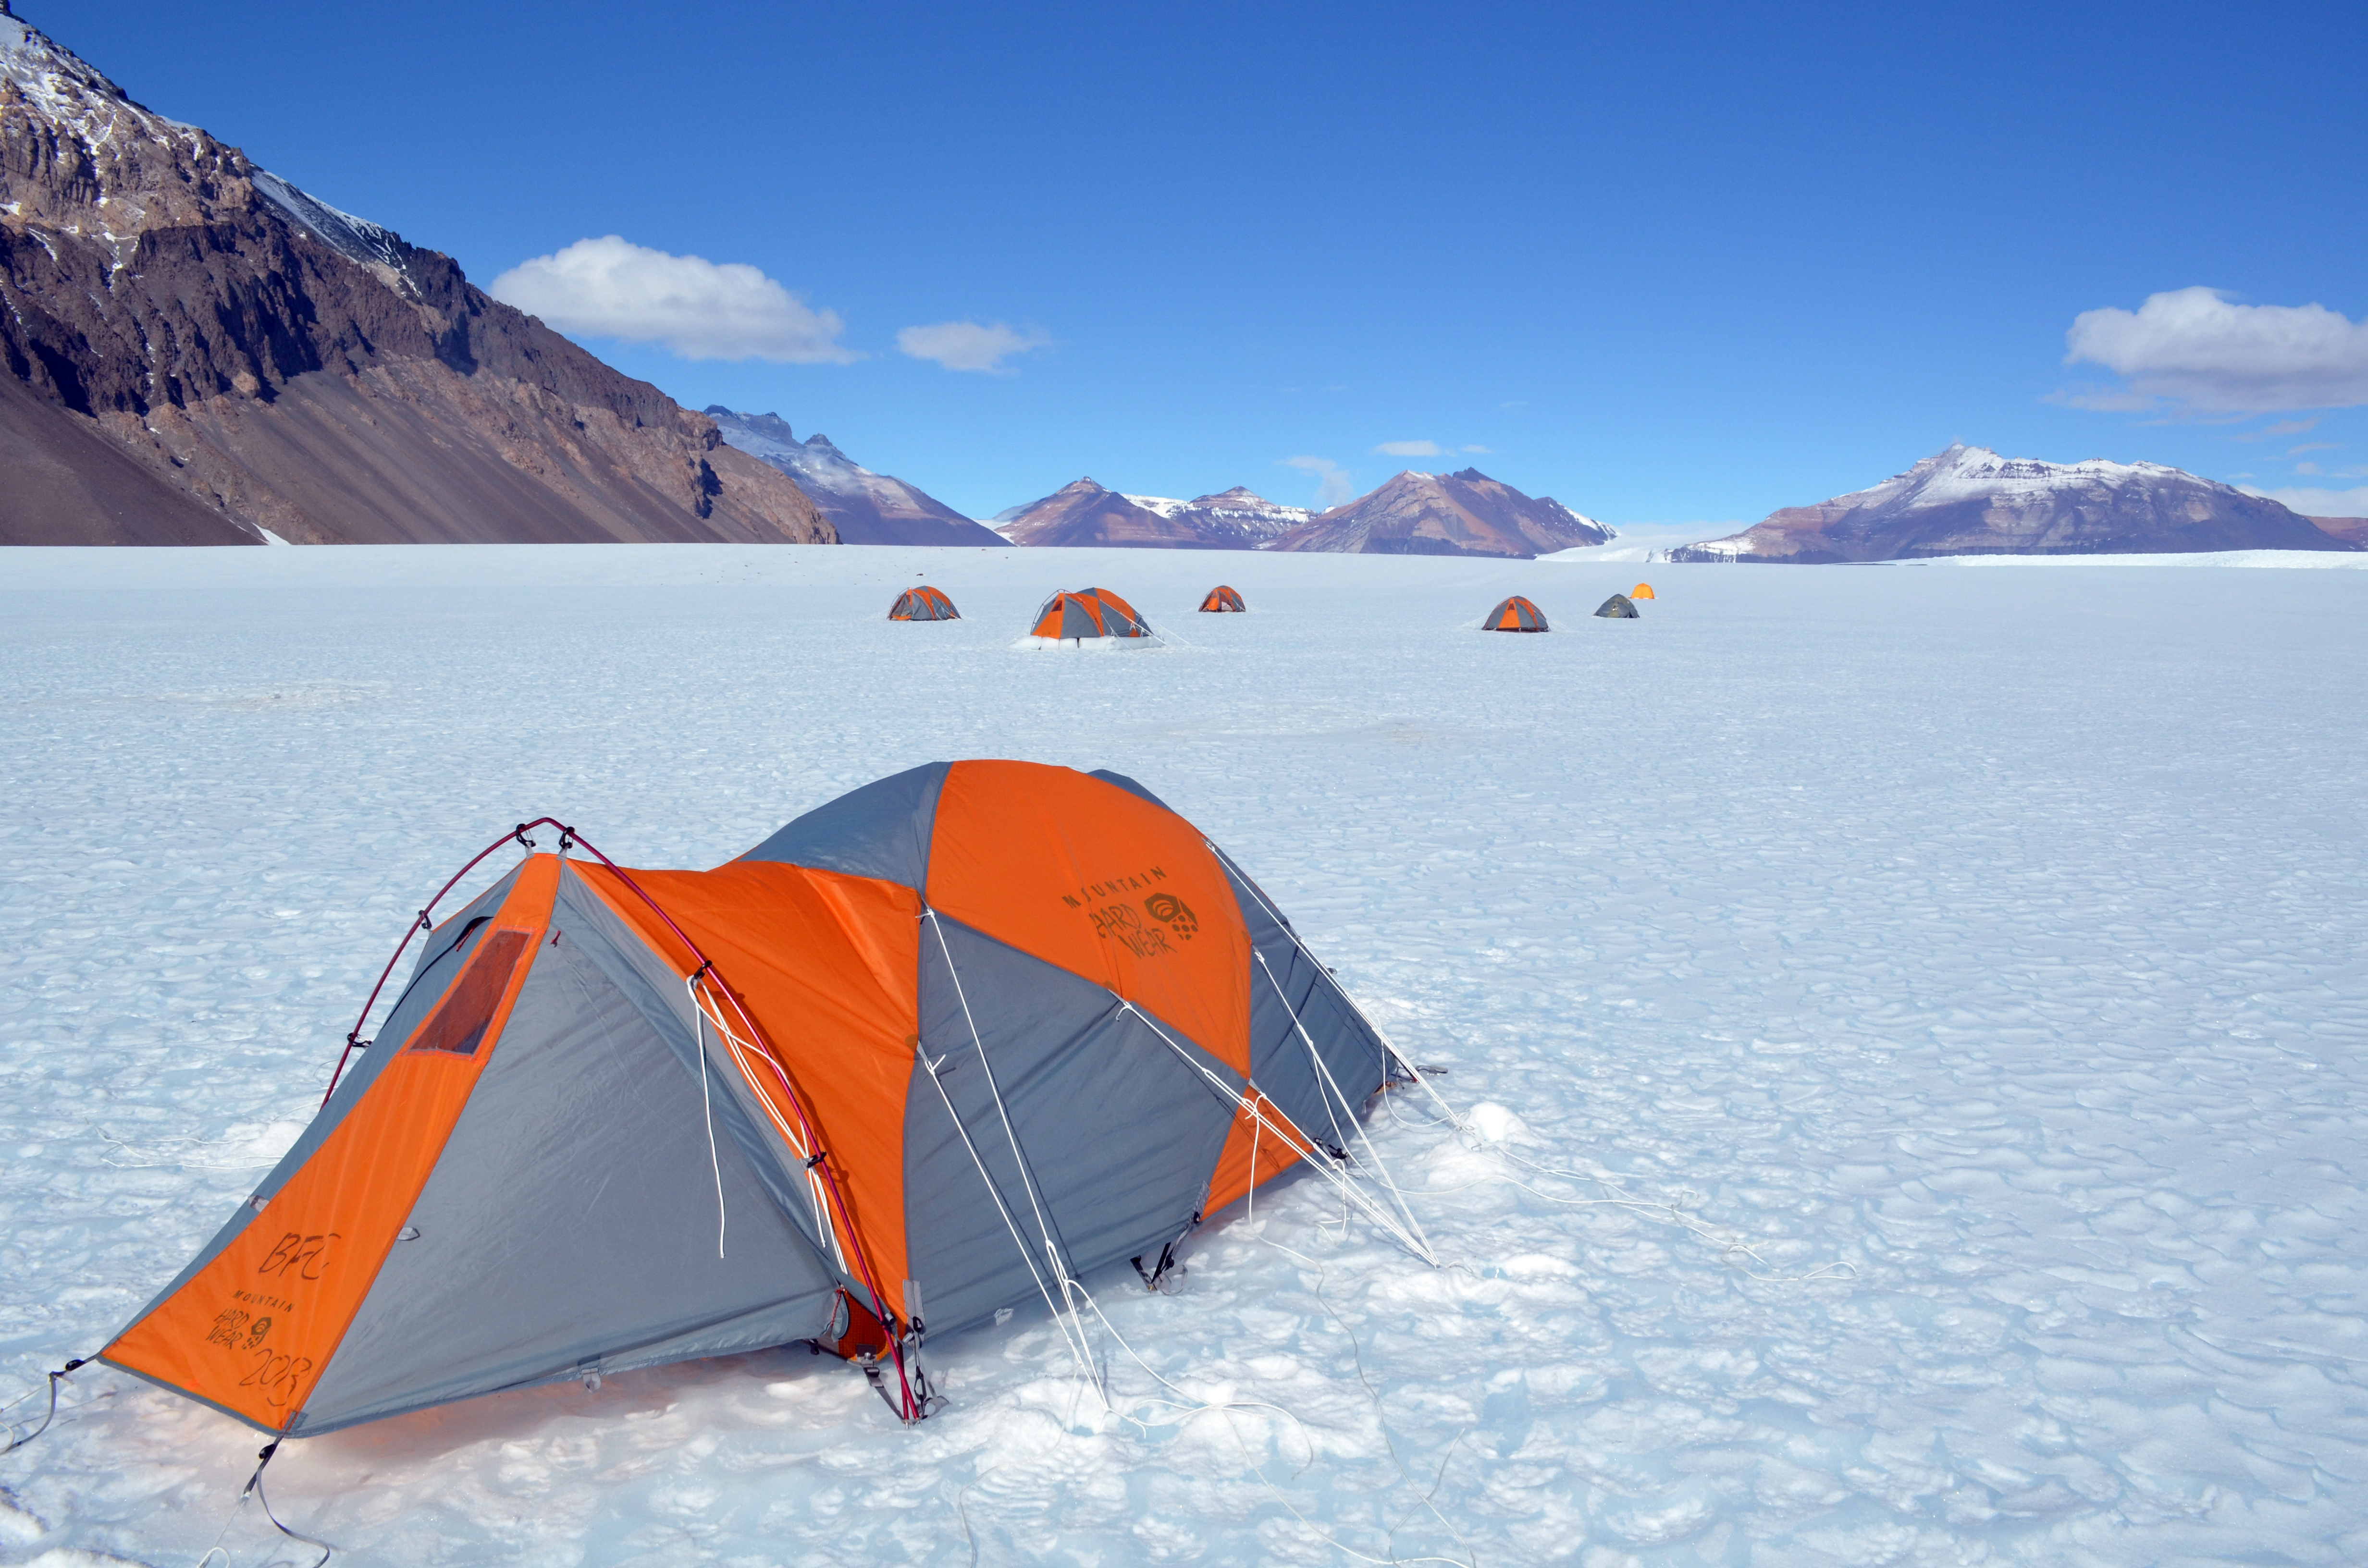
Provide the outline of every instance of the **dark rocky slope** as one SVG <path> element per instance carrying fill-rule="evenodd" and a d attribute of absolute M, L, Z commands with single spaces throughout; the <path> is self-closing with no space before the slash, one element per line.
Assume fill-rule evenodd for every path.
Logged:
<path fill-rule="evenodd" d="M 473 287 L 451 259 L 313 200 L 206 133 L 147 111 L 97 72 L 10 16 L 0 2 L 0 378 L 10 382 L 0 435 L 12 467 L 48 475 L 40 483 L 0 486 L 0 541 L 256 542 L 265 528 L 293 542 L 653 540 L 832 542 L 836 532 L 788 477 L 722 445 L 714 425 Z"/>

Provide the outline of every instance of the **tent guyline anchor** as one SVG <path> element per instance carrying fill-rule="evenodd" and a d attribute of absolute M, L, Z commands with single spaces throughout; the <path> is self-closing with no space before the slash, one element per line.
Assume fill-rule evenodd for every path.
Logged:
<path fill-rule="evenodd" d="M 59 1384 L 74 1372 L 87 1364 L 87 1358 L 71 1358 L 60 1369 L 50 1371 L 47 1375 L 47 1407 L 39 1424 L 20 1436 L 12 1426 L 6 1429 L 6 1442 L 0 1446 L 0 1454 L 5 1454 L 28 1445 L 43 1434 L 55 1418 Z"/>
<path fill-rule="evenodd" d="M 917 1352 L 917 1338 L 909 1327 L 894 1329 L 899 1321 L 890 1307 L 830 1165 L 814 1152 L 821 1148 L 804 1105 L 777 1052 L 770 1048 L 715 962 L 635 879 L 571 825 L 547 815 L 518 824 L 477 853 L 437 892 L 408 927 L 370 994 L 341 1053 L 322 1103 L 325 1108 L 353 1052 L 365 1046 L 359 1035 L 396 965 L 421 928 L 432 929 L 431 912 L 475 867 L 505 846 L 515 843 L 531 853 L 537 843 L 528 834 L 545 825 L 559 830 L 562 851 L 580 846 L 645 904 L 699 964 L 688 980 L 700 1013 L 732 1046 L 734 1058 L 753 1084 L 756 1076 L 739 1049 L 744 1043 L 762 1056 L 780 1084 L 798 1125 L 793 1134 L 764 1094 L 757 1096 L 806 1163 L 808 1183 L 819 1187 L 818 1209 L 832 1220 L 821 1227 L 845 1267 L 851 1249 L 853 1267 L 872 1301 L 867 1311 L 892 1330 L 887 1338 L 887 1359 L 896 1372 L 897 1392 L 893 1399 L 882 1389 L 902 1423 L 912 1424 L 928 1415 L 929 1396 L 914 1392 L 915 1368 L 908 1368 L 905 1343 L 910 1339 Z M 746 1033 L 745 1039 L 708 1009 L 706 979 L 710 976 Z"/>
<path fill-rule="evenodd" d="M 280 1533 L 290 1539 L 321 1550 L 322 1555 L 308 1568 L 324 1568 L 336 1550 L 327 1543 L 294 1530 L 278 1518 L 261 1486 L 263 1472 L 279 1450 L 281 1439 L 274 1439 L 259 1451 L 257 1465 L 214 1540 L 199 1561 L 196 1568 L 206 1568 L 219 1552 L 226 1567 L 231 1562 L 230 1553 L 220 1543 L 250 1496 L 261 1503 L 267 1518 Z"/>

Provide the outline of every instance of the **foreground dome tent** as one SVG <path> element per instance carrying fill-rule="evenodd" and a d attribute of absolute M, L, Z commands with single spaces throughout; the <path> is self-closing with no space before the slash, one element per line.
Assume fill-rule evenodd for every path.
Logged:
<path fill-rule="evenodd" d="M 1109 589 L 1089 588 L 1078 591 L 1056 593 L 1041 607 L 1028 641 L 1045 645 L 1066 643 L 1080 645 L 1089 642 L 1138 640 L 1150 641 L 1150 628 L 1128 602 Z"/>
<path fill-rule="evenodd" d="M 1501 631 L 1544 632 L 1550 630 L 1546 619 L 1532 602 L 1522 597 L 1516 596 L 1503 600 L 1490 612 L 1483 623 L 1483 630 Z"/>
<path fill-rule="evenodd" d="M 892 620 L 933 621 L 962 619 L 949 596 L 934 586 L 921 585 L 905 590 L 898 596 L 887 617 Z"/>
<path fill-rule="evenodd" d="M 1619 619 L 1640 619 L 1640 613 L 1632 600 L 1626 596 L 1615 593 L 1604 601 L 1593 614 L 1598 618 Z"/>
<path fill-rule="evenodd" d="M 1354 1112 L 1375 1091 L 1411 1075 L 1256 885 L 1196 829 L 1129 778 L 1007 760 L 936 763 L 873 782 L 799 818 L 739 858 L 710 871 L 620 869 L 564 828 L 554 855 L 516 830 L 527 857 L 429 936 L 407 986 L 302 1136 L 195 1259 L 100 1353 L 106 1361 L 276 1434 L 310 1436 L 479 1394 L 807 1340 L 856 1360 L 903 1420 L 928 1414 L 921 1338 L 1041 1300 L 1087 1365 L 1081 1276 L 1128 1259 L 1155 1288 L 1197 1222 L 1302 1162 L 1428 1260 L 1418 1228 L 1344 1162 L 1351 1142 L 1370 1160 Z"/>
<path fill-rule="evenodd" d="M 1198 608 L 1201 613 L 1246 612 L 1246 604 L 1238 591 L 1228 585 L 1221 585 L 1210 590 Z"/>

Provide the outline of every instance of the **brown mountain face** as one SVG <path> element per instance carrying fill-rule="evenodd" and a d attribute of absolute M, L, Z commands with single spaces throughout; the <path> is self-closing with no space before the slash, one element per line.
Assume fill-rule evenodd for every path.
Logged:
<path fill-rule="evenodd" d="M 2323 532 L 2357 549 L 2368 549 L 2368 517 L 2311 517 L 2306 519 Z"/>
<path fill-rule="evenodd" d="M 1083 478 L 1006 517 L 1000 532 L 1014 543 L 1029 547 L 1085 546 L 1183 549 L 1218 549 L 1237 547 L 1208 539 L 1190 520 L 1166 517 L 1087 478 Z"/>
<path fill-rule="evenodd" d="M 1670 551 L 1672 562 L 1861 562 L 1962 554 L 2067 554 L 2187 552 L 2262 549 L 2342 550 L 2355 547 L 2274 501 L 2162 465 L 2091 460 L 2067 464 L 2003 458 L 1989 449 L 1956 444 L 1875 486 L 1808 506 L 1782 508 L 1741 533 Z"/>
<path fill-rule="evenodd" d="M 1532 498 L 1473 469 L 1444 475 L 1404 472 L 1363 497 L 1320 514 L 1269 546 L 1279 551 L 1473 555 L 1526 559 L 1571 548 L 1601 544 L 1612 537 L 1611 529 L 1547 497 Z"/>
<path fill-rule="evenodd" d="M 12 17 L 0 3 L 0 543 L 261 543 L 265 529 L 292 542 L 700 540 L 835 543 L 835 530 L 788 476 L 722 445 L 715 426 L 470 285 L 452 260 L 315 201 L 198 129 L 154 116 L 80 60 Z"/>

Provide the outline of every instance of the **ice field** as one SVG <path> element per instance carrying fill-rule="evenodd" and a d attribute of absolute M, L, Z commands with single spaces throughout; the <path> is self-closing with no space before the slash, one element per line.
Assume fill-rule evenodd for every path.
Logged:
<path fill-rule="evenodd" d="M 1370 1131 L 1450 1267 L 1431 1269 L 1341 1213 L 1320 1182 L 1286 1178 L 1197 1233 L 1179 1294 L 1150 1296 L 1129 1271 L 1087 1278 L 1125 1341 L 1199 1410 L 1104 1338 L 1118 1418 L 1086 1396 L 1041 1306 L 929 1347 L 952 1407 L 902 1431 L 850 1368 L 785 1349 L 495 1397 L 286 1445 L 266 1479 L 279 1517 L 360 1564 L 1015 1563 L 2347 1564 L 2368 1561 L 2368 572 L 2053 562 L 2020 570 L 1687 566 L 1167 552 L 491 546 L 6 552 L 0 574 L 0 1401 L 98 1346 L 207 1239 L 317 1105 L 347 1027 L 413 909 L 513 822 L 550 812 L 629 866 L 712 866 L 848 787 L 933 758 L 1006 756 L 1133 774 L 1227 847 L 1473 1124 L 1459 1135 L 1401 1095 L 1374 1108 Z M 0 1460 L 0 1562 L 98 1563 L 310 1562 L 238 1496 L 262 1439 L 228 1418 L 101 1366 L 75 1374 L 45 1436 Z M 1121 657 L 1012 650 L 1048 592 L 1114 587 L 1175 640 Z M 943 586 L 968 619 L 905 626 L 880 619 L 899 587 Z M 1546 637 L 1466 630 L 1516 591 L 1554 619 Z M 1661 593 L 1628 623 L 1587 613 L 1643 576 Z M 1216 581 L 1244 591 L 1248 615 L 1188 613 Z"/>

